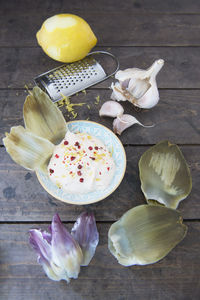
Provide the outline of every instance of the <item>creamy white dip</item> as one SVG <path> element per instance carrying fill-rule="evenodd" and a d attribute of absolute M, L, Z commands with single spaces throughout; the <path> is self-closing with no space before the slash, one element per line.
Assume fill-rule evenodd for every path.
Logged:
<path fill-rule="evenodd" d="M 103 143 L 98 139 L 86 133 L 73 133 L 68 130 L 64 139 L 59 145 L 57 145 L 48 166 L 48 173 L 51 180 L 61 189 L 69 193 L 87 193 L 92 191 L 105 189 L 110 183 L 113 177 L 115 170 L 115 164 L 111 153 Z"/>

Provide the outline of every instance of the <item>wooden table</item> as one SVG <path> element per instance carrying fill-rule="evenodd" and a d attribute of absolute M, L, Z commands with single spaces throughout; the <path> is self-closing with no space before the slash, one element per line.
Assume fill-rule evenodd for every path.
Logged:
<path fill-rule="evenodd" d="M 166 64 L 158 77 L 158 83 L 160 90 L 160 102 L 154 109 L 136 112 L 131 104 L 125 103 L 125 111 L 132 114 L 145 124 L 156 123 L 155 128 L 147 129 L 136 125 L 123 133 L 121 138 L 127 154 L 127 170 L 123 181 L 118 189 L 105 200 L 89 206 L 94 210 L 100 235 L 100 242 L 95 255 L 89 266 L 82 269 L 78 280 L 72 280 L 68 286 L 65 282 L 53 282 L 45 276 L 42 269 L 36 262 L 36 256 L 28 243 L 28 229 L 33 228 L 46 228 L 50 222 L 54 213 L 58 212 L 68 228 L 72 226 L 73 222 L 86 207 L 65 204 L 53 198 L 41 187 L 34 173 L 27 171 L 13 162 L 6 152 L 1 139 L 0 156 L 1 177 L 0 189 L 0 300 L 44 300 L 113 299 L 117 300 L 148 299 L 190 300 L 200 299 L 200 262 L 199 258 L 200 232 L 200 204 L 199 200 L 200 190 L 200 166 L 199 162 L 200 138 L 200 6 L 198 0 L 163 1 L 157 0 L 140 0 L 127 1 L 111 0 L 61 1 L 19 0 L 17 1 L 1 1 L 0 32 L 0 130 L 0 137 L 14 125 L 23 124 L 22 113 L 23 103 L 27 94 L 25 84 L 30 88 L 34 85 L 32 79 L 37 75 L 59 65 L 44 54 L 36 41 L 35 34 L 45 19 L 58 13 L 67 12 L 76 14 L 88 21 L 98 38 L 98 43 L 95 49 L 108 50 L 119 58 L 121 69 L 132 67 L 146 68 L 156 59 L 163 58 Z M 180 204 L 179 209 L 188 227 L 188 235 L 166 258 L 155 264 L 146 266 L 134 266 L 126 268 L 118 264 L 107 248 L 107 235 L 110 225 L 129 209 L 145 202 L 140 186 L 138 171 L 138 159 L 152 145 L 165 138 L 179 145 L 190 167 L 193 180 L 193 189 L 189 197 Z M 86 102 L 92 106 L 90 110 L 84 106 L 78 110 L 78 119 L 91 119 L 112 128 L 112 119 L 99 118 L 98 111 L 104 101 L 109 100 L 111 93 L 109 87 L 113 78 L 87 90 L 87 94 L 80 93 L 72 98 L 73 103 Z M 96 106 L 94 98 L 100 95 L 100 103 Z M 63 107 L 64 116 L 69 120 L 66 111 Z"/>

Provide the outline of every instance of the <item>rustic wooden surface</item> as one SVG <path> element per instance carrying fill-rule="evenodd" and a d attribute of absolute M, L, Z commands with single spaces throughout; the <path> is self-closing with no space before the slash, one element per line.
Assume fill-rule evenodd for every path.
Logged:
<path fill-rule="evenodd" d="M 156 0 L 106 0 L 64 1 L 32 0 L 2 1 L 0 13 L 0 136 L 0 294 L 0 300 L 51 299 L 70 300 L 102 300 L 106 299 L 127 300 L 166 299 L 195 300 L 200 298 L 200 265 L 199 261 L 200 231 L 200 206 L 199 202 L 200 188 L 200 163 L 199 159 L 200 145 L 200 122 L 199 118 L 200 108 L 200 5 L 198 0 L 168 0 L 164 1 Z M 124 104 L 125 111 L 132 114 L 145 124 L 156 124 L 152 129 L 135 126 L 124 132 L 121 138 L 127 155 L 127 170 L 123 181 L 118 189 L 106 199 L 89 207 L 94 210 L 100 235 L 100 243 L 90 266 L 82 269 L 78 280 L 72 280 L 70 284 L 50 281 L 44 274 L 41 267 L 36 263 L 36 257 L 28 243 L 28 229 L 33 228 L 46 228 L 55 212 L 59 213 L 66 226 L 70 228 L 78 215 L 85 207 L 65 204 L 55 199 L 44 191 L 37 180 L 36 175 L 15 164 L 6 153 L 2 141 L 5 131 L 9 131 L 11 126 L 23 124 L 22 107 L 27 93 L 24 86 L 33 87 L 33 77 L 60 64 L 44 54 L 36 42 L 35 35 L 45 18 L 61 12 L 73 13 L 87 19 L 98 38 L 97 49 L 112 51 L 119 59 L 121 69 L 133 66 L 146 68 L 156 59 L 161 58 L 165 59 L 165 65 L 158 77 L 158 84 L 160 88 L 160 102 L 155 108 L 138 112 L 128 103 Z M 188 227 L 188 233 L 185 239 L 165 258 L 156 264 L 145 266 L 121 267 L 109 252 L 107 246 L 107 233 L 111 224 L 130 208 L 146 202 L 139 186 L 138 161 L 143 152 L 162 139 L 167 139 L 179 145 L 190 167 L 193 180 L 193 188 L 189 197 L 180 204 L 179 209 Z M 86 96 L 82 93 L 70 99 L 74 102 L 85 102 L 91 106 L 90 110 L 85 106 L 78 110 L 78 119 L 91 119 L 112 128 L 112 120 L 108 118 L 99 118 L 98 111 L 103 102 L 109 100 L 111 92 L 109 88 L 113 78 L 87 90 Z M 64 106 L 62 111 L 66 119 L 70 119 Z M 94 98 L 100 95 L 100 103 L 96 106 Z"/>

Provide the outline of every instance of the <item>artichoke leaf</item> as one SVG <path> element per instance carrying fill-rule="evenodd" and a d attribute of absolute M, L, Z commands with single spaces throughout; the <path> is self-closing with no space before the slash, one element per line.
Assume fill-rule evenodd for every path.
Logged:
<path fill-rule="evenodd" d="M 11 128 L 10 133 L 6 133 L 6 137 L 2 140 L 5 146 L 7 151 L 15 162 L 27 169 L 32 170 L 36 170 L 34 171 L 40 170 L 47 173 L 47 168 L 48 162 L 53 153 L 55 145 L 49 141 L 43 138 L 37 136 L 27 130 L 22 126 L 15 126 Z"/>
<path fill-rule="evenodd" d="M 187 231 L 187 227 L 182 222 L 182 218 L 179 212 L 175 210 L 160 206 L 148 205 L 141 205 L 127 211 L 119 220 L 111 225 L 108 234 L 108 246 L 110 251 L 115 257 L 121 265 L 127 266 L 134 265 L 143 265 L 155 263 L 165 257 L 184 237 Z"/>
<path fill-rule="evenodd" d="M 176 209 L 180 201 L 184 199 L 188 196 L 191 191 L 192 185 L 192 181 L 190 171 L 188 166 L 178 146 L 167 141 L 163 141 L 147 150 L 141 157 L 139 163 L 139 168 L 141 184 L 141 188 L 143 192 L 148 203 L 165 205 L 167 207 L 171 208 Z"/>
<path fill-rule="evenodd" d="M 74 238 L 79 244 L 81 248 L 83 255 L 83 259 L 81 263 L 81 266 L 87 266 L 90 262 L 94 255 L 96 250 L 96 248 L 99 242 L 99 236 L 94 215 L 92 212 L 83 212 L 78 218 L 71 231 L 71 234 Z"/>
<path fill-rule="evenodd" d="M 67 129 L 65 120 L 61 112 L 51 100 L 47 94 L 43 92 L 40 88 L 36 86 L 33 89 L 27 97 L 24 104 L 23 111 L 25 127 L 36 135 L 47 139 L 55 144 L 59 143 L 64 139 Z"/>

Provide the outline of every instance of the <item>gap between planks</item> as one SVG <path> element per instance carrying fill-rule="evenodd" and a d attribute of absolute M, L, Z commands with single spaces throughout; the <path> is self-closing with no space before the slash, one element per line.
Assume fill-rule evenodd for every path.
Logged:
<path fill-rule="evenodd" d="M 185 88 L 158 88 L 158 90 L 163 91 L 168 91 L 172 90 L 174 91 L 178 90 L 176 91 L 196 91 L 200 90 L 200 88 L 187 88 L 183 87 Z M 1 88 L 0 86 L 0 91 L 22 91 L 26 92 L 27 90 L 26 88 L 18 87 L 13 88 L 11 87 Z M 103 91 L 107 91 L 112 90 L 108 87 L 109 88 L 103 87 L 90 87 L 86 89 L 89 91 L 96 91 L 94 90 L 101 91 L 99 90 Z M 28 90 L 32 90 L 33 89 L 33 85 L 32 87 L 28 87 Z M 75 95 L 76 94 L 69 96 L 71 97 Z M 112 79 L 115 80 L 115 78 Z M 81 93 L 81 92 L 82 91 L 78 92 Z"/>
<path fill-rule="evenodd" d="M 106 51 L 109 51 L 113 49 L 114 48 L 196 48 L 200 47 L 200 44 L 192 45 L 191 44 L 185 45 L 181 45 L 177 44 L 177 45 L 172 44 L 160 45 L 124 45 L 124 46 L 120 44 L 121 45 L 112 45 L 104 44 L 106 45 L 100 44 L 102 45 L 98 45 L 95 47 L 102 48 L 107 48 Z M 24 49 L 31 48 L 42 48 L 36 45 L 34 46 L 35 45 L 30 46 L 26 45 L 22 46 L 18 45 L 10 46 L 11 45 L 7 46 L 3 45 L 2 47 L 0 44 L 0 49 L 6 48 L 16 48 L 21 49 L 26 48 Z M 98 51 L 98 49 L 94 49 L 92 50 Z M 108 49 L 108 48 L 112 48 L 112 49 Z M 100 50 L 102 50 L 101 48 Z"/>
<path fill-rule="evenodd" d="M 148 15 L 154 16 L 158 15 L 159 16 L 167 16 L 171 15 L 174 16 L 179 15 L 177 16 L 198 15 L 196 16 L 200 15 L 200 11 L 198 12 L 165 12 L 163 11 L 159 12 L 147 11 L 149 12 L 141 11 L 135 12 L 135 8 L 136 10 L 135 6 L 133 9 L 122 9 L 114 10 L 116 9 L 109 10 L 105 10 L 104 14 L 111 14 L 109 13 L 120 14 L 130 14 L 134 16 L 150 16 Z M 87 10 L 85 9 L 79 9 L 75 8 L 77 9 L 73 9 L 73 14 L 79 13 L 79 14 L 87 12 Z M 49 14 L 53 14 L 56 10 L 58 8 L 49 8 L 51 9 L 46 9 L 46 12 Z M 2 8 L 2 12 L 8 13 L 6 14 L 13 12 L 14 9 L 4 8 Z M 89 9 L 88 12 L 92 14 L 96 14 L 99 13 L 99 10 L 95 10 Z M 30 9 L 28 7 L 28 10 L 24 10 L 22 13 L 26 14 Z M 35 12 L 34 9 L 32 10 L 33 14 Z"/>
<path fill-rule="evenodd" d="M 33 221 L 0 221 L 0 225 L 7 225 L 5 224 L 12 225 L 22 225 L 37 224 L 35 225 L 39 224 L 43 225 L 47 224 L 47 225 L 51 223 L 51 221 L 35 221 L 31 220 Z M 98 224 L 111 224 L 115 222 L 114 220 L 98 221 L 97 219 L 96 222 Z M 190 219 L 186 218 L 188 219 L 183 219 L 183 222 L 188 222 L 193 223 L 198 222 L 196 223 L 200 222 L 200 219 Z M 75 221 L 62 221 L 63 224 L 74 224 Z"/>
<path fill-rule="evenodd" d="M 151 147 L 155 145 L 156 144 L 124 144 L 122 145 L 126 148 L 127 147 Z M 176 143 L 177 146 L 184 147 L 199 147 L 200 145 L 200 144 L 182 144 Z M 0 144 L 0 148 L 4 148 L 6 147 L 2 144 Z"/>

